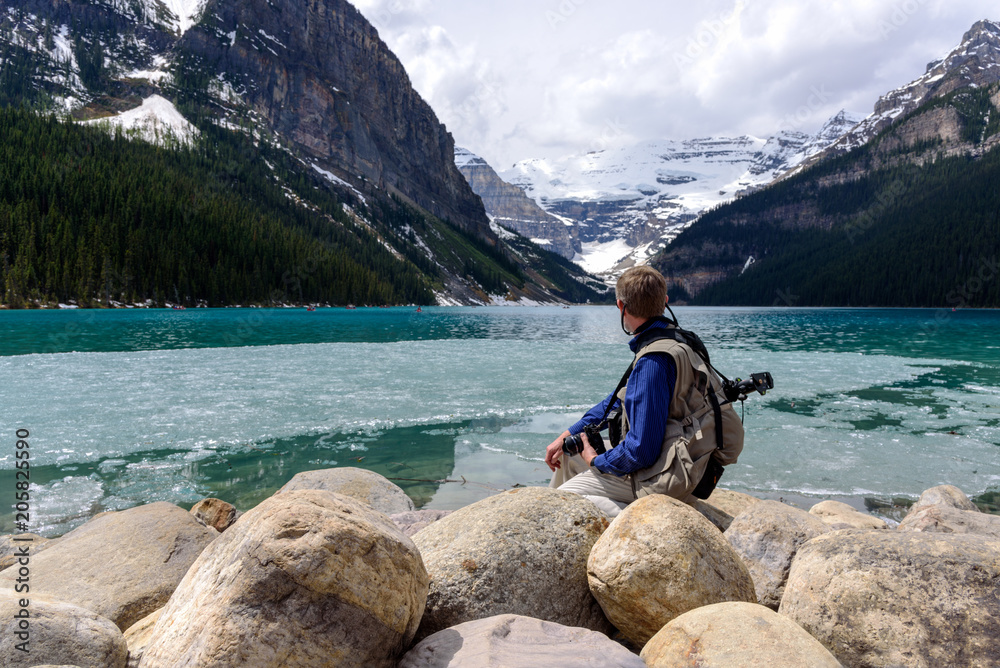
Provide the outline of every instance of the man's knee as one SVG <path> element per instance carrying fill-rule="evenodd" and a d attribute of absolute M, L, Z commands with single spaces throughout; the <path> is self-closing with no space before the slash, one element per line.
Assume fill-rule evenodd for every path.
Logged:
<path fill-rule="evenodd" d="M 612 518 L 617 517 L 627 504 L 605 497 L 590 495 L 581 495 L 595 504 L 607 517 Z"/>

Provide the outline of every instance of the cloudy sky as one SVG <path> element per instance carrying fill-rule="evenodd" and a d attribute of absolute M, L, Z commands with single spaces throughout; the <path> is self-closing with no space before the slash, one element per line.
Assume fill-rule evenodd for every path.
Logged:
<path fill-rule="evenodd" d="M 522 158 L 559 156 L 654 138 L 678 139 L 749 134 L 765 138 L 785 128 L 813 132 L 842 108 L 867 116 L 879 96 L 922 75 L 928 63 L 947 54 L 977 19 L 1000 20 L 1000 7 L 982 0 L 454 0 L 353 0 L 404 64 L 413 83 L 461 145 L 480 155 L 501 171 Z"/>

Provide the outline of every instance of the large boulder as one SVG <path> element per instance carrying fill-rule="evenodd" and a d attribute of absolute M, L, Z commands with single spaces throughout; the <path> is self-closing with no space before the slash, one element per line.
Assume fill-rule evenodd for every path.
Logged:
<path fill-rule="evenodd" d="M 262 668 L 329 666 L 375 668 L 392 666 L 412 640 L 425 605 L 429 579 L 416 547 L 385 515 L 352 498 L 318 490 L 301 490 L 274 495 L 246 513 L 199 556 L 162 612 L 141 660 L 142 668 L 172 668 L 176 666 L 228 668 L 243 666 Z"/>
<path fill-rule="evenodd" d="M 42 594 L 89 609 L 111 620 L 123 630 L 164 604 L 199 554 L 219 533 L 204 526 L 186 511 L 164 501 L 121 511 L 102 513 L 62 537 L 57 543 L 31 558 L 32 594 Z M 17 569 L 0 570 L 0 587 L 14 588 Z"/>
<path fill-rule="evenodd" d="M 640 655 L 648 668 L 760 668 L 804 667 L 813 668 L 840 668 L 841 664 L 823 645 L 794 622 L 759 604 L 736 602 L 728 602 L 706 606 L 687 612 L 668 623 L 645 645 Z"/>
<path fill-rule="evenodd" d="M 492 666 L 507 668 L 537 668 L 541 666 L 550 666 L 562 668 L 645 668 L 644 661 L 601 633 L 521 616 L 507 614 L 463 623 L 435 633 L 414 646 L 401 660 L 398 668 L 466 668 Z"/>
<path fill-rule="evenodd" d="M 794 620 L 824 644 L 847 666 L 904 666 L 920 668 L 1000 665 L 1000 599 L 996 583 L 1000 580 L 1000 539 L 971 535 L 845 530 L 825 534 L 808 542 L 799 551 L 792 566 L 779 612 Z"/>
<path fill-rule="evenodd" d="M 747 494 L 717 487 L 711 494 L 706 502 L 734 518 L 757 503 L 762 500 Z"/>
<path fill-rule="evenodd" d="M 690 610 L 706 605 L 727 601 L 756 602 L 754 586 L 747 568 L 716 527 L 690 506 L 665 495 L 650 495 L 631 504 L 616 518 L 594 546 L 586 566 L 591 590 L 610 620 L 628 640 L 641 647 L 669 621 Z"/>
<path fill-rule="evenodd" d="M 897 531 L 944 533 L 951 533 L 962 534 L 967 533 L 985 535 L 1000 539 L 1000 516 L 983 513 L 977 510 L 963 510 L 947 505 L 929 505 L 910 512 L 897 527 Z"/>
<path fill-rule="evenodd" d="M 70 664 L 85 668 L 125 668 L 128 648 L 120 630 L 114 623 L 90 610 L 34 593 L 26 594 L 0 588 L 0 655 L 3 666 L 12 668 L 31 667 L 43 664 Z M 28 652 L 16 648 L 25 641 Z M 24 614 L 30 615 L 27 620 L 17 616 Z M 17 633 L 26 633 L 27 637 L 19 637 Z M 28 606 L 22 607 L 21 603 L 26 601 Z"/>
<path fill-rule="evenodd" d="M 888 525 L 884 520 L 859 511 L 845 503 L 831 500 L 827 500 L 816 504 L 810 508 L 809 513 L 828 525 L 840 528 L 872 529 L 879 530 L 887 529 Z"/>
<path fill-rule="evenodd" d="M 452 513 L 414 534 L 413 539 L 420 551 L 431 577 L 427 606 L 418 634 L 420 638 L 461 623 L 508 613 L 599 631 L 609 631 L 608 623 L 588 588 L 586 565 L 590 550 L 608 525 L 606 517 L 593 503 L 579 495 L 540 487 L 525 487 L 511 490 L 479 501 Z"/>
<path fill-rule="evenodd" d="M 746 564 L 754 583 L 757 602 L 775 610 L 779 607 L 788 574 L 793 558 L 800 547 L 809 540 L 832 529 L 816 517 L 804 511 L 776 501 L 762 501 L 736 517 L 725 533 L 725 538 Z"/>
<path fill-rule="evenodd" d="M 911 508 L 910 513 L 927 506 L 947 506 L 966 511 L 980 511 L 977 507 L 962 490 L 952 485 L 941 485 L 925 490 L 921 495 L 918 500 Z"/>
<path fill-rule="evenodd" d="M 413 502 L 401 488 L 382 476 L 369 470 L 351 467 L 343 467 L 309 471 L 298 473 L 276 493 L 280 494 L 291 491 L 308 489 L 329 491 L 360 500 L 376 510 L 387 515 L 411 511 L 415 508 Z"/>

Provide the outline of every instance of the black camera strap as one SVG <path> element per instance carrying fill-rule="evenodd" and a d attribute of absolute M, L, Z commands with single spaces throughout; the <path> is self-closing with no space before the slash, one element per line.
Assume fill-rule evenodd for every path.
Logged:
<path fill-rule="evenodd" d="M 601 419 L 597 424 L 599 426 L 605 424 L 611 412 L 613 407 L 618 401 L 617 396 L 621 389 L 626 386 L 628 380 L 634 368 L 635 360 L 633 360 L 628 367 L 613 392 L 603 415 Z"/>

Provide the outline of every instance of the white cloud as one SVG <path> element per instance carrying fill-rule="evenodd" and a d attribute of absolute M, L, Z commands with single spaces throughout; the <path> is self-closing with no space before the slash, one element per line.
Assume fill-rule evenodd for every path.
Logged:
<path fill-rule="evenodd" d="M 709 0 L 696 3 L 677 0 L 513 0 L 473 3 L 456 0 L 358 0 L 357 5 L 403 62 L 417 88 L 460 143 L 501 168 L 526 157 L 551 157 L 645 139 L 747 134 L 766 136 L 790 125 L 812 132 L 841 108 L 868 114 L 880 95 L 921 75 L 927 63 L 946 54 L 977 19 L 997 18 L 994 3 L 976 0 Z"/>

